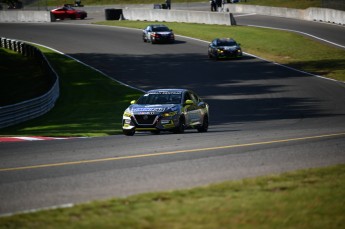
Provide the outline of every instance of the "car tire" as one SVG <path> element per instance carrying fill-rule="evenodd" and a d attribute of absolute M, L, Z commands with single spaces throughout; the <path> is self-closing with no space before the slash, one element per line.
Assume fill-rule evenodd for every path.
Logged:
<path fill-rule="evenodd" d="M 178 126 L 176 128 L 174 131 L 174 133 L 179 134 L 180 134 L 184 133 L 185 129 L 185 121 L 184 117 L 180 117 Z"/>
<path fill-rule="evenodd" d="M 201 126 L 197 128 L 198 132 L 206 132 L 208 131 L 209 121 L 208 116 L 205 115 L 204 118 L 202 126 Z"/>
<path fill-rule="evenodd" d="M 135 133 L 135 129 L 127 130 L 123 129 L 123 134 L 127 136 L 133 136 Z"/>

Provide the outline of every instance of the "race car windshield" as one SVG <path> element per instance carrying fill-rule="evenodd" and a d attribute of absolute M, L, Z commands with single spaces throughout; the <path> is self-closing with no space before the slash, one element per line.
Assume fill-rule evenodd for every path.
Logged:
<path fill-rule="evenodd" d="M 236 46 L 237 45 L 236 42 L 232 41 L 219 41 L 218 44 L 220 46 Z"/>
<path fill-rule="evenodd" d="M 170 30 L 166 27 L 155 27 L 151 29 L 153 30 L 151 31 L 156 32 L 169 32 Z"/>
<path fill-rule="evenodd" d="M 144 95 L 138 99 L 137 104 L 179 104 L 181 103 L 182 95 L 180 94 L 146 94 Z"/>

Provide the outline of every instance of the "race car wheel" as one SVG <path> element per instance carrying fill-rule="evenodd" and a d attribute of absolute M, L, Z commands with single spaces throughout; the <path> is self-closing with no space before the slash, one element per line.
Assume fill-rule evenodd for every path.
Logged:
<path fill-rule="evenodd" d="M 133 136 L 135 133 L 135 129 L 128 130 L 124 130 L 123 128 L 123 134 L 127 136 Z"/>
<path fill-rule="evenodd" d="M 204 116 L 204 118 L 202 126 L 197 128 L 198 132 L 207 132 L 208 130 L 209 123 L 208 116 Z"/>
<path fill-rule="evenodd" d="M 178 126 L 177 127 L 174 132 L 175 133 L 184 133 L 185 127 L 185 121 L 184 117 L 180 117 Z"/>

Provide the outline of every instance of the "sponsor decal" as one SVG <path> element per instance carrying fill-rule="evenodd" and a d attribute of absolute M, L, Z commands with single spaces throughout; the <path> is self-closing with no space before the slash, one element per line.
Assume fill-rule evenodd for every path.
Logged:
<path fill-rule="evenodd" d="M 178 94 L 179 95 L 183 93 L 179 91 L 157 91 L 155 92 L 150 92 L 149 94 L 166 94 L 167 95 L 174 94 Z M 145 96 L 149 95 L 148 94 L 146 95 Z"/>
<path fill-rule="evenodd" d="M 133 112 L 138 113 L 147 114 L 147 112 L 163 112 L 167 109 L 163 107 L 158 108 L 142 107 L 143 108 L 138 107 L 140 108 L 135 108 L 134 107 Z"/>

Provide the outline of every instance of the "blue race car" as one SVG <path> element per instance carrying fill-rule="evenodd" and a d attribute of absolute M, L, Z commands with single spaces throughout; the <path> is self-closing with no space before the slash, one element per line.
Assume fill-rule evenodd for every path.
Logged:
<path fill-rule="evenodd" d="M 136 131 L 150 131 L 153 133 L 157 134 L 161 131 L 170 131 L 176 133 L 183 133 L 185 129 L 189 129 L 193 128 L 198 130 L 198 132 L 207 132 L 209 124 L 209 105 L 192 91 L 185 89 L 158 89 L 154 90 L 151 90 L 140 97 L 137 101 L 133 100 L 128 108 L 124 112 L 122 122 L 122 127 L 124 135 L 133 136 Z"/>

